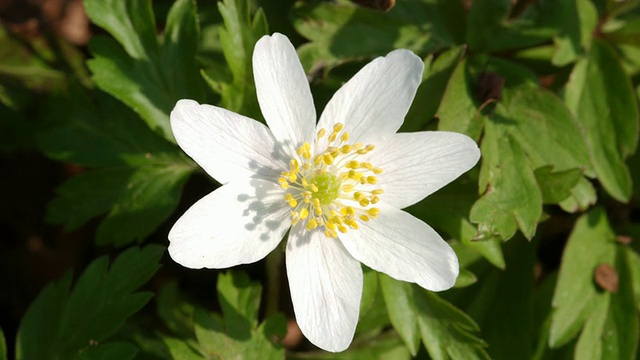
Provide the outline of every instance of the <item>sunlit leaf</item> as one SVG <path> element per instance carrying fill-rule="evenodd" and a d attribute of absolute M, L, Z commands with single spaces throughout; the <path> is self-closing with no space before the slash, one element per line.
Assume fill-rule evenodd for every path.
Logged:
<path fill-rule="evenodd" d="M 429 354 L 434 359 L 456 359 L 460 358 L 475 359 L 489 359 L 485 351 L 486 343 L 473 334 L 479 330 L 478 326 L 470 317 L 460 310 L 431 292 L 426 291 L 412 284 L 401 282 L 382 274 L 380 278 L 389 316 L 394 327 L 412 353 L 417 353 L 418 346 L 421 339 Z"/>
<path fill-rule="evenodd" d="M 576 65 L 567 84 L 565 96 L 567 105 L 576 116 L 584 130 L 591 159 L 597 177 L 609 194 L 619 201 L 627 202 L 631 194 L 631 181 L 629 171 L 623 160 L 635 151 L 638 139 L 638 107 L 631 84 L 611 50 L 599 41 L 594 41 L 588 55 Z"/>
<path fill-rule="evenodd" d="M 92 39 L 89 48 L 95 58 L 86 63 L 93 74 L 93 79 L 100 88 L 122 101 L 138 113 L 146 121 L 147 125 L 168 140 L 173 141 L 168 116 L 176 101 L 182 98 L 203 99 L 203 83 L 199 78 L 196 57 L 199 31 L 197 24 L 195 2 L 191 0 L 180 0 L 175 2 L 169 14 L 162 43 L 158 42 L 156 35 L 156 24 L 150 0 L 85 0 L 84 5 L 90 19 L 111 34 L 118 42 L 110 38 L 99 36 Z"/>
<path fill-rule="evenodd" d="M 616 243 L 614 234 L 603 210 L 596 208 L 579 219 L 569 239 L 563 255 L 563 259 L 553 299 L 553 314 L 550 332 L 549 343 L 553 348 L 562 346 L 580 334 L 575 348 L 577 358 L 607 359 L 611 358 L 630 359 L 634 358 L 637 349 L 638 321 L 633 290 L 631 283 L 632 277 L 625 248 Z M 604 280 L 599 280 L 596 275 L 598 267 L 605 264 L 613 268 L 613 274 Z M 604 290 L 599 281 L 613 281 L 613 284 L 606 285 L 611 291 Z"/>
<path fill-rule="evenodd" d="M 284 350 L 281 345 L 274 343 L 277 338 L 282 338 L 286 332 L 286 320 L 282 314 L 276 314 L 269 317 L 259 325 L 257 317 L 260 301 L 261 287 L 258 283 L 251 281 L 246 274 L 238 272 L 229 272 L 219 275 L 218 284 L 218 297 L 222 310 L 222 316 L 199 309 L 195 310 L 194 317 L 195 333 L 198 342 L 197 346 L 206 358 L 241 359 L 254 359 L 258 358 L 268 360 L 284 359 Z"/>
<path fill-rule="evenodd" d="M 250 3 L 242 0 L 227 0 L 218 3 L 218 8 L 225 24 L 219 30 L 220 43 L 225 60 L 231 74 L 231 79 L 226 78 L 224 74 L 213 69 L 202 73 L 209 86 L 221 96 L 221 106 L 229 110 L 237 112 L 256 119 L 261 118 L 255 91 L 252 68 L 252 56 L 255 43 L 264 35 L 268 34 L 268 24 L 263 11 L 259 9 L 252 14 Z"/>
<path fill-rule="evenodd" d="M 357 6 L 351 2 L 342 0 L 337 2 L 318 1 L 299 3 L 294 8 L 293 17 L 296 30 L 311 41 L 298 49 L 304 67 L 308 71 L 313 71 L 323 67 L 334 67 L 342 62 L 372 56 L 383 55 L 396 48 L 406 48 L 418 53 L 432 51 L 453 43 L 452 34 L 448 31 L 443 14 L 446 10 L 433 0 L 422 1 L 414 0 L 396 2 L 394 8 L 386 14 L 369 8 Z"/>

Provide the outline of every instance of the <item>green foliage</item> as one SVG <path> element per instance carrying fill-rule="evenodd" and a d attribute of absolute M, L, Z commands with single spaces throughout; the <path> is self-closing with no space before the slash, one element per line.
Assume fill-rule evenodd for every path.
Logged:
<path fill-rule="evenodd" d="M 45 110 L 51 119 L 50 125 L 38 135 L 38 143 L 46 154 L 58 160 L 96 168 L 96 170 L 71 177 L 57 189 L 57 196 L 49 205 L 47 219 L 51 222 L 65 225 L 66 230 L 74 230 L 96 216 L 107 214 L 98 227 L 96 238 L 98 244 L 113 244 L 121 246 L 143 239 L 155 230 L 164 219 L 171 214 L 178 202 L 182 188 L 193 168 L 176 146 L 160 138 L 148 129 L 130 110 L 103 93 L 95 93 L 91 97 L 77 88 L 72 88 L 70 94 L 53 97 Z"/>
<path fill-rule="evenodd" d="M 604 212 L 600 209 L 596 208 L 579 219 L 569 239 L 563 255 L 564 260 L 560 272 L 553 299 L 554 310 L 551 323 L 549 343 L 552 348 L 564 345 L 580 333 L 575 350 L 576 358 L 608 359 L 612 358 L 629 359 L 636 357 L 639 329 L 628 256 L 626 254 L 629 250 L 616 243 L 614 234 Z M 615 287 L 609 290 L 598 279 L 598 267 L 604 264 L 612 266 L 617 275 Z"/>
<path fill-rule="evenodd" d="M 38 31 L 27 32 L 4 15 L 0 30 L 0 156 L 10 165 L 0 178 L 3 197 L 16 189 L 17 199 L 0 200 L 0 222 L 10 241 L 3 242 L 1 262 L 19 279 L 36 285 L 43 280 L 29 277 L 76 262 L 76 268 L 90 263 L 74 282 L 71 273 L 45 286 L 22 318 L 16 337 L 16 359 L 488 359 L 637 359 L 640 334 L 640 256 L 638 251 L 640 198 L 639 105 L 640 93 L 640 2 L 607 0 L 525 1 L 495 0 L 402 0 L 386 11 L 375 9 L 387 1 L 312 1 L 224 0 L 217 1 L 83 0 L 85 12 L 97 29 L 86 48 L 68 43 L 53 23 L 38 23 Z M 287 349 L 279 343 L 294 321 L 282 275 L 268 263 L 265 276 L 259 263 L 238 271 L 193 273 L 170 265 L 146 287 L 158 269 L 164 246 L 125 249 L 134 242 L 166 243 L 167 219 L 176 217 L 187 178 L 198 169 L 174 142 L 168 117 L 177 100 L 189 98 L 262 120 L 253 80 L 252 53 L 256 42 L 275 28 L 294 42 L 313 89 L 318 115 L 332 94 L 369 60 L 398 48 L 410 49 L 423 59 L 426 71 L 401 131 L 445 130 L 467 134 L 480 145 L 482 156 L 478 167 L 406 210 L 429 224 L 451 244 L 459 259 L 460 274 L 453 289 L 437 295 L 366 268 L 358 327 L 351 348 L 339 354 L 323 352 L 304 342 Z M 7 180 L 33 177 L 15 154 L 47 158 L 53 172 L 38 192 Z M 18 200 L 35 212 L 48 202 L 44 220 L 55 226 L 36 225 L 13 207 Z M 0 331 L 0 360 L 8 359 L 14 334 L 8 326 Z M 8 284 L 1 308 L 13 313 L 21 289 Z M 188 184 L 187 198 L 213 191 L 213 184 L 195 179 Z M 158 289 L 154 312 L 140 311 L 153 295 L 137 289 Z M 263 285 L 283 300 L 266 299 L 267 309 L 261 309 Z M 50 198 L 30 203 L 30 193 L 50 193 Z M 115 261 L 91 256 L 104 250 L 113 252 Z M 57 230 L 79 231 L 69 236 Z"/>
<path fill-rule="evenodd" d="M 268 33 L 267 21 L 263 11 L 259 8 L 252 16 L 248 1 L 226 0 L 217 4 L 225 26 L 219 29 L 220 46 L 230 72 L 230 80 L 227 74 L 216 69 L 212 71 L 203 71 L 202 75 L 212 89 L 221 96 L 220 106 L 226 109 L 241 113 L 256 119 L 261 118 L 253 82 L 252 64 L 251 60 L 254 46 L 258 39 Z"/>
<path fill-rule="evenodd" d="M 434 359 L 456 359 L 460 358 L 475 359 L 489 359 L 484 349 L 486 343 L 473 334 L 480 330 L 475 322 L 463 312 L 434 294 L 418 288 L 414 285 L 397 281 L 385 275 L 380 274 L 382 289 L 391 322 L 411 352 L 415 357 L 421 339 L 429 354 Z"/>
<path fill-rule="evenodd" d="M 125 320 L 142 308 L 153 297 L 150 292 L 135 291 L 153 276 L 159 267 L 159 261 L 164 251 L 163 247 L 150 245 L 142 249 L 132 248 L 124 252 L 109 265 L 108 257 L 102 257 L 91 263 L 78 279 L 72 291 L 70 272 L 60 280 L 48 285 L 31 305 L 23 319 L 18 332 L 16 344 L 16 359 L 105 359 L 117 357 L 124 359 L 132 359 L 137 351 L 136 347 L 125 343 L 113 342 L 104 343 L 121 327 Z"/>
<path fill-rule="evenodd" d="M 4 334 L 4 333 L 0 327 L 0 360 L 6 360 L 8 359 L 7 355 L 7 351 L 6 340 Z"/>
<path fill-rule="evenodd" d="M 219 275 L 217 288 L 218 292 L 218 299 L 222 308 L 222 317 L 202 311 L 196 310 L 194 315 L 195 333 L 200 347 L 206 358 L 245 359 L 261 358 L 266 359 L 284 359 L 284 351 L 280 346 L 274 345 L 273 341 L 284 336 L 286 332 L 286 320 L 280 313 L 268 318 L 258 326 L 257 318 L 260 300 L 261 288 L 258 283 L 250 281 L 246 274 L 233 272 Z"/>
<path fill-rule="evenodd" d="M 168 140 L 173 141 L 169 124 L 168 114 L 178 99 L 185 98 L 204 100 L 204 90 L 203 83 L 199 76 L 195 56 L 197 52 L 198 30 L 195 2 L 191 0 L 182 0 L 175 2 L 168 16 L 163 38 L 159 41 L 156 35 L 156 23 L 150 0 L 85 0 L 84 4 L 87 14 L 92 21 L 112 35 L 115 39 L 99 36 L 92 39 L 90 49 L 94 57 L 87 64 L 93 75 L 93 80 L 101 89 L 117 98 L 134 110 L 144 119 L 148 126 Z"/>
<path fill-rule="evenodd" d="M 321 1 L 301 2 L 294 7 L 293 24 L 298 32 L 311 41 L 298 49 L 304 68 L 312 72 L 324 67 L 332 68 L 343 62 L 366 56 L 382 55 L 396 48 L 406 48 L 419 53 L 430 52 L 455 43 L 454 26 L 445 22 L 441 14 L 451 10 L 451 6 L 434 0 L 420 1 L 398 1 L 393 11 L 387 14 L 357 6 L 350 2 L 342 0 L 333 3 Z M 459 8 L 452 11 L 463 11 Z"/>
<path fill-rule="evenodd" d="M 577 117 L 586 133 L 586 138 L 591 159 L 598 178 L 609 194 L 617 200 L 623 202 L 628 201 L 631 195 L 631 181 L 628 169 L 624 163 L 624 159 L 635 151 L 638 139 L 638 105 L 630 81 L 609 48 L 598 41 L 595 41 L 586 57 L 576 64 L 566 88 L 566 101 L 568 106 Z"/>

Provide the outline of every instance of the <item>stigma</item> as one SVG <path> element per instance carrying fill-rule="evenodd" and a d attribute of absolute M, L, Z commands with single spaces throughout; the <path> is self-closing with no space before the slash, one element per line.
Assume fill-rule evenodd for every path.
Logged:
<path fill-rule="evenodd" d="M 302 222 L 308 232 L 320 227 L 327 238 L 336 238 L 338 234 L 359 228 L 358 222 L 367 222 L 378 217 L 380 210 L 375 205 L 384 191 L 376 187 L 377 177 L 383 170 L 365 161 L 359 161 L 376 148 L 373 144 L 349 143 L 349 132 L 343 131 L 344 125 L 337 122 L 329 134 L 324 128 L 318 130 L 313 147 L 306 141 L 296 151 L 296 156 L 289 161 L 289 170 L 282 172 L 277 182 L 285 191 L 284 201 L 290 206 L 292 225 Z M 326 137 L 327 146 L 324 151 L 316 153 L 317 144 Z"/>

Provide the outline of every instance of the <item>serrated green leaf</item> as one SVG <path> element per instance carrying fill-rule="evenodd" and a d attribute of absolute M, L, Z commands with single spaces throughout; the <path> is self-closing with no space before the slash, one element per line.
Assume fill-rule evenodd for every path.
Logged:
<path fill-rule="evenodd" d="M 77 358 L 87 351 L 108 339 L 123 323 L 126 319 L 139 310 L 153 295 L 145 292 L 133 292 L 148 280 L 159 269 L 159 261 L 165 250 L 163 247 L 152 245 L 143 249 L 133 248 L 121 254 L 108 269 L 108 261 L 106 257 L 99 258 L 91 264 L 79 278 L 73 290 L 69 292 L 71 280 L 70 274 L 46 287 L 30 307 L 22 321 L 18 334 L 16 347 L 17 359 L 72 359 Z M 129 355 L 128 346 L 114 346 L 106 350 Z M 95 350 L 95 358 L 100 358 L 102 350 Z"/>
<path fill-rule="evenodd" d="M 473 333 L 479 331 L 479 327 L 468 315 L 431 292 L 416 288 L 414 292 L 414 299 L 418 317 L 418 325 L 423 342 L 430 356 L 435 360 L 458 359 L 490 359 L 484 348 L 488 345 Z"/>
<path fill-rule="evenodd" d="M 155 19 L 150 1 L 129 1 L 107 0 L 104 1 L 84 0 L 84 8 L 91 20 L 97 25 L 109 32 L 123 47 L 130 56 L 135 59 L 140 59 L 149 58 L 157 56 L 159 51 L 156 36 L 156 28 Z"/>
<path fill-rule="evenodd" d="M 286 331 L 286 319 L 280 315 L 274 315 L 258 326 L 258 321 L 257 317 L 260 300 L 261 288 L 259 283 L 251 281 L 245 273 L 230 271 L 219 275 L 217 288 L 219 302 L 222 308 L 223 316 L 221 317 L 216 314 L 209 313 L 201 309 L 196 309 L 194 316 L 195 333 L 200 351 L 206 358 L 247 360 L 259 358 L 271 360 L 284 359 L 284 349 L 278 344 L 273 343 L 277 338 L 281 338 Z"/>
<path fill-rule="evenodd" d="M 251 329 L 257 326 L 257 315 L 259 308 L 261 293 L 261 286 L 256 282 L 252 282 L 246 274 L 242 272 L 231 272 L 219 275 L 217 287 L 219 300 L 229 335 L 235 337 L 244 338 L 248 336 Z"/>
<path fill-rule="evenodd" d="M 103 37 L 93 37 L 89 47 L 94 57 L 86 63 L 93 74 L 93 80 L 102 89 L 120 100 L 136 111 L 146 121 L 148 126 L 159 133 L 167 140 L 174 141 L 169 124 L 168 114 L 178 99 L 185 98 L 200 100 L 204 97 L 203 84 L 199 75 L 196 59 L 199 30 L 197 23 L 195 3 L 191 0 L 180 0 L 175 2 L 168 16 L 163 43 L 159 45 L 156 36 L 156 26 L 150 0 L 85 0 L 84 5 L 90 19 L 111 34 L 118 41 Z"/>
<path fill-rule="evenodd" d="M 629 171 L 623 159 L 635 151 L 638 138 L 638 108 L 631 84 L 616 58 L 608 47 L 599 41 L 594 41 L 588 55 L 576 65 L 566 86 L 565 98 L 567 105 L 576 116 L 584 130 L 594 170 L 599 180 L 610 195 L 619 201 L 626 202 L 630 198 L 632 186 Z"/>
<path fill-rule="evenodd" d="M 39 132 L 36 137 L 39 147 L 50 157 L 59 161 L 94 167 L 121 166 L 131 166 L 159 162 L 172 157 L 177 160 L 182 156 L 176 146 L 164 140 L 151 131 L 142 123 L 137 115 L 109 95 L 98 91 L 90 92 L 76 84 L 72 84 L 68 93 L 56 94 L 50 97 L 43 107 L 42 115 L 48 122 L 48 126 Z"/>
<path fill-rule="evenodd" d="M 516 140 L 496 129 L 493 122 L 487 122 L 484 139 L 481 148 L 483 159 L 481 177 L 481 188 L 484 194 L 473 206 L 470 213 L 470 221 L 479 224 L 478 229 L 481 237 L 489 237 L 498 236 L 505 240 L 510 239 L 519 228 L 528 239 L 532 238 L 535 232 L 538 220 L 542 214 L 542 195 L 537 185 L 534 173 L 528 165 L 526 156 Z"/>
<path fill-rule="evenodd" d="M 488 236 L 496 235 L 508 240 L 518 227 L 529 240 L 534 235 L 536 226 L 542 214 L 542 194 L 534 175 L 533 170 L 550 165 L 555 172 L 578 169 L 588 175 L 592 175 L 590 160 L 580 126 L 560 99 L 550 92 L 532 84 L 531 77 L 518 72 L 518 66 L 503 60 L 499 61 L 490 60 L 496 73 L 505 78 L 501 94 L 501 99 L 496 103 L 495 108 L 485 120 L 485 133 L 482 145 L 483 161 L 480 178 L 480 191 L 486 194 L 472 207 L 471 221 L 478 223 L 481 235 Z M 577 204 L 590 204 L 593 200 L 589 191 L 581 191 L 585 185 L 579 180 L 571 190 L 571 195 Z"/>
<path fill-rule="evenodd" d="M 396 48 L 405 48 L 420 54 L 442 48 L 454 42 L 441 13 L 447 11 L 434 0 L 420 1 L 414 0 L 397 2 L 391 12 L 383 13 L 342 0 L 335 2 L 314 1 L 310 2 L 297 2 L 293 10 L 293 24 L 297 31 L 311 41 L 298 49 L 304 67 L 308 72 L 323 68 L 331 68 L 343 62 L 365 57 L 382 55 Z"/>
<path fill-rule="evenodd" d="M 38 145 L 49 156 L 62 161 L 97 167 L 97 171 L 82 173 L 70 178 L 57 189 L 57 197 L 50 203 L 46 217 L 47 221 L 65 225 L 66 230 L 76 229 L 92 218 L 107 213 L 106 217 L 99 226 L 96 241 L 102 245 L 111 243 L 120 246 L 144 239 L 149 234 L 170 214 L 178 203 L 182 188 L 192 169 L 185 157 L 176 146 L 164 140 L 148 129 L 131 111 L 104 93 L 87 94 L 74 86 L 67 96 L 54 97 L 47 108 L 52 119 L 50 127 L 38 134 Z M 72 97 L 79 101 L 70 101 Z"/>
<path fill-rule="evenodd" d="M 34 360 L 46 358 L 50 358 L 56 354 L 50 349 L 55 349 L 59 346 L 56 335 L 59 333 L 59 326 L 63 320 L 63 316 L 71 285 L 71 273 L 67 273 L 64 277 L 57 281 L 48 284 L 30 306 L 21 321 L 16 338 L 16 360 Z"/>
<path fill-rule="evenodd" d="M 463 312 L 434 294 L 418 287 L 414 284 L 405 283 L 381 274 L 379 276 L 389 316 L 394 327 L 414 357 L 417 353 L 421 338 L 430 356 L 434 359 L 456 359 L 460 358 L 479 359 L 489 359 L 484 349 L 486 343 L 472 333 L 479 331 L 477 324 L 467 315 Z"/>

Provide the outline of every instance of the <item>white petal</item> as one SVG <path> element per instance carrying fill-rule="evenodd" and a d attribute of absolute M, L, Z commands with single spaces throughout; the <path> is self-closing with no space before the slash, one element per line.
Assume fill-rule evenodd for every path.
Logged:
<path fill-rule="evenodd" d="M 264 117 L 269 127 L 278 141 L 289 147 L 292 152 L 303 142 L 313 140 L 316 118 L 315 108 L 308 81 L 298 57 L 295 49 L 286 36 L 276 33 L 271 36 L 264 36 L 256 43 L 253 55 L 253 69 L 258 100 Z"/>
<path fill-rule="evenodd" d="M 283 192 L 278 185 L 260 179 L 248 179 L 244 181 L 237 181 L 224 185 L 195 203 L 175 224 L 169 234 L 169 253 L 173 260 L 188 268 L 224 268 L 257 261 L 263 258 L 277 246 L 284 236 L 291 223 L 289 217 L 289 207 L 283 199 Z"/>
<path fill-rule="evenodd" d="M 421 79 L 424 66 L 420 58 L 408 50 L 396 50 L 383 57 L 378 57 L 364 67 L 351 79 L 337 91 L 327 105 L 321 116 L 318 127 L 330 131 L 336 122 L 342 122 L 345 126 L 345 131 L 349 132 L 353 142 L 360 141 L 366 143 L 380 144 L 396 132 L 402 124 L 412 102 Z"/>
<path fill-rule="evenodd" d="M 178 101 L 170 116 L 171 125 L 174 136 L 180 147 L 202 167 L 205 171 L 219 182 L 224 184 L 235 179 L 258 177 L 270 179 L 276 179 L 288 165 L 281 155 L 282 152 L 268 128 L 262 124 L 254 120 L 218 107 L 202 104 L 187 99 Z"/>
<path fill-rule="evenodd" d="M 327 351 L 337 352 L 346 349 L 352 341 L 357 323 L 363 283 L 363 278 L 360 263 L 351 257 L 337 239 L 328 239 L 318 230 L 309 233 L 299 222 L 290 232 L 286 254 L 286 265 L 293 305 L 297 322 L 304 335 L 315 345 Z"/>
<path fill-rule="evenodd" d="M 452 287 L 459 272 L 459 265 L 456 255 L 450 246 L 429 226 L 422 221 L 403 211 L 379 202 L 380 214 L 378 218 L 365 223 L 360 223 L 359 230 L 350 230 L 346 233 L 339 236 L 348 252 L 358 260 L 373 269 L 384 273 L 396 279 L 416 283 L 426 289 L 434 291 L 446 290 Z"/>
<path fill-rule="evenodd" d="M 374 150 L 371 163 L 383 169 L 383 173 L 378 176 L 378 186 L 384 190 L 382 198 L 385 202 L 398 208 L 404 208 L 417 202 L 446 185 L 474 166 L 480 158 L 480 151 L 476 143 L 466 135 L 450 132 L 438 131 L 434 132 L 400 133 L 395 134 L 383 148 Z"/>

